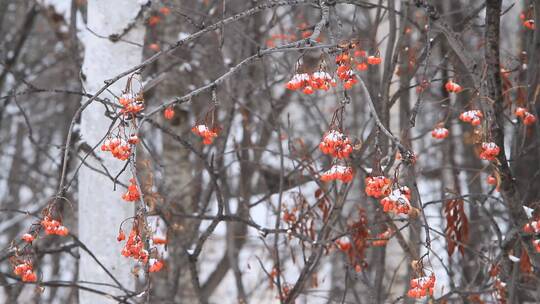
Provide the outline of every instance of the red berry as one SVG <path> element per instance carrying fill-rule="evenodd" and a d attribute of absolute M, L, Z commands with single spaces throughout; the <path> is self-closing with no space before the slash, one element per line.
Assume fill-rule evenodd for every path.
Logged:
<path fill-rule="evenodd" d="M 34 236 L 28 233 L 26 233 L 20 238 L 24 241 L 28 243 L 32 243 L 35 238 L 34 237 Z"/>
<path fill-rule="evenodd" d="M 168 120 L 170 120 L 174 117 L 175 113 L 174 107 L 172 106 L 168 106 L 164 111 L 164 118 Z"/>

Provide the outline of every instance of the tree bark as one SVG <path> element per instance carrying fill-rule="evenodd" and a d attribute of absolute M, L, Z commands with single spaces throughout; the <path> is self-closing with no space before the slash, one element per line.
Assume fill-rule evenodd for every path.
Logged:
<path fill-rule="evenodd" d="M 134 279 L 131 273 L 129 260 L 120 255 L 122 245 L 115 240 L 122 220 L 134 215 L 134 205 L 120 199 L 124 189 L 113 190 L 113 184 L 109 178 L 83 166 L 78 175 L 79 207 L 79 238 L 127 290 L 134 288 Z M 91 93 L 95 92 L 104 85 L 104 81 L 139 63 L 142 58 L 142 49 L 135 44 L 142 44 L 144 36 L 144 28 L 137 24 L 128 31 L 121 41 L 114 42 L 108 39 L 99 37 L 89 32 L 84 33 L 85 56 L 82 69 L 83 73 L 86 77 L 85 86 L 86 90 Z M 121 33 L 139 12 L 140 6 L 137 1 L 127 0 L 110 1 L 106 0 L 88 0 L 88 28 L 102 37 Z M 96 145 L 106 134 L 111 120 L 104 115 L 105 109 L 102 104 L 94 102 L 81 114 L 81 139 L 90 146 Z M 89 254 L 81 250 L 81 258 L 79 264 L 79 280 L 100 283 L 114 283 L 108 275 L 100 268 Z M 114 176 L 121 170 L 125 163 L 103 153 L 97 152 L 103 163 Z M 101 303 L 116 303 L 102 296 L 80 290 L 79 299 L 80 304 Z M 118 96 L 125 85 L 125 80 L 121 79 L 109 88 Z M 90 287 L 114 294 L 120 290 L 96 285 Z M 98 161 L 90 157 L 88 162 L 92 166 L 96 166 Z M 125 182 L 129 177 L 125 172 L 120 179 Z M 114 100 L 113 96 L 109 95 L 110 100 Z"/>
<path fill-rule="evenodd" d="M 512 223 L 517 229 L 521 229 L 528 220 L 521 201 L 520 194 L 517 189 L 515 178 L 509 166 L 505 151 L 504 124 L 505 119 L 504 114 L 504 101 L 502 93 L 502 85 L 500 71 L 500 20 L 502 0 L 487 0 L 486 3 L 485 56 L 487 65 L 486 72 L 487 96 L 493 103 L 493 109 L 489 109 L 487 114 L 490 125 L 489 131 L 492 139 L 501 149 L 496 161 L 496 167 L 500 174 L 501 178 L 500 192 L 508 207 Z M 530 241 L 524 243 L 534 266 L 540 267 L 540 259 L 533 249 Z"/>

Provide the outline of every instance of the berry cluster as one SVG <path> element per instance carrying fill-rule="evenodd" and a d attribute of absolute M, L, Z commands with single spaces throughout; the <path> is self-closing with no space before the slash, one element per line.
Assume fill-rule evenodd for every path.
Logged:
<path fill-rule="evenodd" d="M 375 198 L 380 198 L 389 195 L 391 192 L 391 180 L 384 176 L 376 176 L 374 177 L 367 177 L 365 180 L 365 185 L 366 183 L 365 190 L 366 194 Z"/>
<path fill-rule="evenodd" d="M 292 225 L 297 221 L 297 218 L 296 213 L 298 212 L 298 208 L 294 207 L 290 212 L 288 208 L 284 208 L 283 214 L 283 218 L 284 222 L 285 222 Z"/>
<path fill-rule="evenodd" d="M 343 87 L 347 90 L 352 88 L 358 81 L 357 77 L 353 71 L 350 65 L 344 64 L 340 64 L 338 63 L 338 67 L 336 71 L 338 78 L 344 82 Z M 338 62 L 338 59 L 340 57 L 339 55 L 337 59 L 336 57 L 336 62 Z"/>
<path fill-rule="evenodd" d="M 382 60 L 378 52 L 376 54 L 367 56 L 367 51 L 360 49 L 356 43 L 351 43 L 344 48 L 344 49 L 340 54 L 336 56 L 335 62 L 337 66 L 336 74 L 344 83 L 343 85 L 344 89 L 351 89 L 358 81 L 357 77 L 353 71 L 353 65 L 359 71 L 366 71 L 370 65 L 379 65 L 382 61 Z M 351 56 L 350 50 L 355 49 Z"/>
<path fill-rule="evenodd" d="M 353 87 L 358 81 L 357 77 L 353 71 L 353 66 L 355 66 L 357 70 L 362 71 L 366 71 L 370 65 L 376 65 L 381 64 L 382 60 L 377 53 L 377 55 L 371 55 L 366 58 L 367 54 L 365 50 L 358 49 L 353 52 L 353 56 L 351 56 L 349 51 L 344 51 L 336 57 L 335 61 L 338 67 L 336 71 L 337 76 L 344 82 L 344 88 L 349 89 Z M 354 48 L 354 44 L 350 46 Z"/>
<path fill-rule="evenodd" d="M 293 91 L 297 90 L 302 89 L 304 94 L 313 94 L 317 90 L 322 90 L 326 91 L 330 89 L 331 85 L 332 87 L 336 86 L 336 82 L 331 75 L 324 71 L 318 71 L 311 74 L 311 75 L 307 73 L 295 74 L 290 81 L 286 83 L 286 88 Z"/>
<path fill-rule="evenodd" d="M 507 293 L 506 286 L 507 285 L 505 282 L 501 281 L 501 279 L 497 277 L 494 284 L 496 292 L 495 291 L 496 296 L 496 300 L 501 304 L 506 304 L 506 297 Z"/>
<path fill-rule="evenodd" d="M 130 232 L 128 239 L 124 247 L 120 253 L 125 257 L 130 257 L 145 264 L 148 262 L 149 254 L 144 248 L 144 243 L 138 229 L 134 226 Z M 117 240 L 122 241 L 126 238 L 122 230 L 121 229 L 121 232 L 117 238 Z"/>
<path fill-rule="evenodd" d="M 386 246 L 393 233 L 392 229 L 388 228 L 387 230 L 381 233 L 377 234 L 376 238 L 378 239 L 372 241 L 372 246 L 379 247 L 381 247 Z"/>
<path fill-rule="evenodd" d="M 130 143 L 122 138 L 118 137 L 113 138 L 109 138 L 105 140 L 101 147 L 101 150 L 110 152 L 114 157 L 123 161 L 127 160 L 130 156 L 132 151 Z"/>
<path fill-rule="evenodd" d="M 354 175 L 352 167 L 350 167 L 345 159 L 349 157 L 353 150 L 353 147 L 350 140 L 342 131 L 344 106 L 341 106 L 335 111 L 330 126 L 331 124 L 330 130 L 325 133 L 319 145 L 320 150 L 325 154 L 327 154 L 337 159 L 333 163 L 330 169 L 321 174 L 321 181 L 326 182 L 334 180 L 340 180 L 345 183 L 351 182 Z"/>
<path fill-rule="evenodd" d="M 168 243 L 167 238 L 159 236 L 153 236 L 152 239 L 152 243 L 156 245 L 163 245 Z"/>
<path fill-rule="evenodd" d="M 102 151 L 111 153 L 113 157 L 124 161 L 129 159 L 133 149 L 132 145 L 139 144 L 140 140 L 135 131 L 138 129 L 135 115 L 144 109 L 144 100 L 142 92 L 136 93 L 132 92 L 132 83 L 136 73 L 128 77 L 126 84 L 126 88 L 123 90 L 123 94 L 118 98 L 118 102 L 122 107 L 120 111 L 121 121 L 108 134 L 101 147 Z M 128 125 L 132 132 L 126 131 Z"/>
<path fill-rule="evenodd" d="M 150 272 L 158 272 L 163 268 L 165 264 L 163 260 L 159 258 L 157 258 L 155 252 L 146 250 L 142 235 L 138 228 L 139 224 L 138 220 L 135 220 L 132 225 L 132 228 L 125 244 L 121 252 L 124 257 L 130 257 L 140 263 L 149 265 L 148 270 Z M 151 240 L 154 245 L 162 245 L 167 243 L 167 239 L 163 237 L 153 236 Z M 120 229 L 117 239 L 118 243 L 124 241 L 126 238 L 124 231 Z"/>
<path fill-rule="evenodd" d="M 405 186 L 401 187 L 401 188 L 393 190 L 391 194 L 382 199 L 380 202 L 383 207 L 384 212 L 393 212 L 397 214 L 408 214 L 411 209 L 410 198 L 411 200 L 411 192 L 409 188 Z"/>
<path fill-rule="evenodd" d="M 460 93 L 463 89 L 460 85 L 452 80 L 449 80 L 445 85 L 445 89 L 450 93 Z"/>
<path fill-rule="evenodd" d="M 532 234 L 540 234 L 540 219 L 536 219 L 524 225 L 523 230 L 525 233 Z M 540 253 L 540 239 L 534 239 L 536 240 L 532 240 L 532 244 L 535 249 L 537 253 Z"/>
<path fill-rule="evenodd" d="M 351 249 L 352 245 L 349 237 L 345 236 L 343 236 L 336 240 L 335 243 L 338 249 L 343 252 L 347 252 Z"/>
<path fill-rule="evenodd" d="M 515 111 L 515 115 L 520 118 L 522 119 L 524 125 L 529 126 L 529 125 L 533 125 L 536 121 L 536 116 L 527 111 L 528 110 L 522 107 L 518 107 Z"/>
<path fill-rule="evenodd" d="M 36 282 L 37 280 L 37 276 L 33 269 L 33 264 L 29 261 L 21 261 L 17 263 L 16 264 L 13 271 L 15 275 L 19 276 L 23 282 Z"/>
<path fill-rule="evenodd" d="M 157 12 L 153 12 L 151 16 L 147 19 L 147 22 L 149 26 L 153 27 L 159 24 L 161 21 L 162 16 L 160 16 L 160 14 L 164 17 L 170 14 L 171 11 L 170 8 L 166 7 L 161 7 L 159 10 L 159 15 Z"/>
<path fill-rule="evenodd" d="M 368 64 L 365 62 L 361 62 L 356 65 L 357 70 L 362 71 L 366 71 L 368 68 Z"/>
<path fill-rule="evenodd" d="M 358 81 L 357 76 L 353 70 L 355 68 L 360 71 L 366 71 L 370 65 L 378 65 L 383 63 L 378 51 L 374 54 L 368 56 L 366 51 L 359 48 L 357 42 L 348 42 L 343 45 L 340 45 L 341 51 L 335 58 L 335 62 L 337 66 L 335 73 L 339 79 L 343 82 L 343 88 L 346 90 L 351 89 Z M 318 72 L 312 74 L 304 73 L 296 73 L 286 85 L 287 89 L 292 90 L 297 90 L 301 89 L 306 94 L 312 94 L 317 90 L 322 90 L 326 91 L 337 84 L 333 77 L 325 71 L 324 60 Z M 350 53 L 354 50 L 352 54 Z"/>
<path fill-rule="evenodd" d="M 341 159 L 349 157 L 353 150 L 350 139 L 342 133 L 336 130 L 330 130 L 324 135 L 322 140 L 319 145 L 320 150 L 325 154 L 327 154 L 333 157 Z"/>
<path fill-rule="evenodd" d="M 345 183 L 351 182 L 353 178 L 353 171 L 351 167 L 347 166 L 340 165 L 334 164 L 330 169 L 324 172 L 321 176 L 321 181 L 326 182 L 334 180 L 339 180 Z"/>
<path fill-rule="evenodd" d="M 435 284 L 435 276 L 433 273 L 429 276 L 424 276 L 414 279 L 410 280 L 410 288 L 407 293 L 408 297 L 415 298 L 422 298 L 428 295 L 432 296 Z"/>
<path fill-rule="evenodd" d="M 149 268 L 149 272 L 158 272 L 164 267 L 164 263 L 162 260 L 158 259 L 151 258 L 149 261 L 150 266 Z"/>
<path fill-rule="evenodd" d="M 528 19 L 523 21 L 523 25 L 527 28 L 533 30 L 535 29 L 535 21 L 532 19 Z"/>
<path fill-rule="evenodd" d="M 483 142 L 481 146 L 481 151 L 479 157 L 482 159 L 491 161 L 495 159 L 500 152 L 500 148 L 493 142 Z"/>
<path fill-rule="evenodd" d="M 216 128 L 210 128 L 205 124 L 201 124 L 197 125 L 192 128 L 192 132 L 203 139 L 203 144 L 208 145 L 212 144 L 214 140 L 218 135 L 218 129 Z"/>
<path fill-rule="evenodd" d="M 501 280 L 499 276 L 501 266 L 497 263 L 496 265 L 492 265 L 489 271 L 489 276 L 493 278 L 494 278 L 494 286 L 495 290 L 493 293 L 497 302 L 498 303 L 502 304 L 506 304 L 507 294 L 506 286 L 507 284 Z"/>
<path fill-rule="evenodd" d="M 524 12 L 520 14 L 520 18 L 524 27 L 531 30 L 535 30 L 535 23 L 534 19 L 531 15 L 529 11 L 529 13 Z"/>
<path fill-rule="evenodd" d="M 139 200 L 140 196 L 140 194 L 137 186 L 136 181 L 134 178 L 130 178 L 130 183 L 128 187 L 127 192 L 122 195 L 122 199 L 126 201 L 131 202 Z"/>
<path fill-rule="evenodd" d="M 331 75 L 324 71 L 317 71 L 312 74 L 310 78 L 310 84 L 313 89 L 317 90 L 321 90 L 328 91 L 330 88 L 330 86 L 334 87 L 336 86 L 336 82 L 332 77 Z M 313 93 L 314 92 L 308 93 L 307 93 L 304 88 L 304 93 L 309 94 Z"/>
<path fill-rule="evenodd" d="M 305 94 L 310 94 L 314 91 L 310 84 L 310 80 L 311 78 L 309 74 L 305 73 L 300 73 L 302 74 L 297 74 L 293 75 L 292 79 L 287 82 L 286 87 L 287 89 L 292 90 L 305 89 L 303 90 L 307 93 Z"/>
<path fill-rule="evenodd" d="M 540 253 L 540 239 L 535 239 L 537 240 L 533 240 L 532 243 L 537 253 Z"/>
<path fill-rule="evenodd" d="M 367 59 L 367 63 L 370 65 L 378 65 L 382 63 L 382 58 L 378 55 L 369 55 Z"/>
<path fill-rule="evenodd" d="M 123 107 L 120 112 L 121 114 L 130 115 L 128 114 L 135 115 L 140 112 L 144 109 L 144 99 L 142 95 L 143 94 L 138 94 L 134 96 L 134 95 L 129 93 L 125 93 L 120 96 L 118 100 L 119 104 Z"/>
<path fill-rule="evenodd" d="M 41 225 L 44 229 L 46 234 L 49 235 L 55 235 L 66 236 L 70 233 L 69 232 L 68 228 L 62 225 L 61 221 L 52 219 L 50 216 L 45 216 L 41 222 Z"/>
<path fill-rule="evenodd" d="M 370 232 L 368 228 L 368 222 L 364 209 L 359 208 L 359 218 L 354 222 L 347 225 L 348 230 L 350 234 L 342 236 L 335 241 L 335 247 L 347 256 L 350 263 L 354 268 L 356 272 L 361 272 L 363 268 L 368 264 L 365 261 L 365 251 L 370 245 L 368 240 Z"/>
<path fill-rule="evenodd" d="M 431 134 L 433 138 L 438 139 L 443 139 L 449 136 L 449 130 L 446 128 L 442 126 L 438 126 L 432 130 Z"/>
<path fill-rule="evenodd" d="M 523 226 L 523 231 L 526 233 L 533 234 L 531 233 L 540 234 L 540 220 L 535 220 L 528 223 Z"/>
<path fill-rule="evenodd" d="M 464 112 L 460 114 L 459 118 L 461 121 L 470 123 L 473 126 L 477 126 L 481 124 L 481 120 L 483 116 L 482 112 L 478 110 L 470 110 Z"/>

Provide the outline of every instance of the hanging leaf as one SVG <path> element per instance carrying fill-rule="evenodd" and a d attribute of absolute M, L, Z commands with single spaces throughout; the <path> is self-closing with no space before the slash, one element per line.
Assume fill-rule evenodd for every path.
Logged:
<path fill-rule="evenodd" d="M 524 274 L 532 274 L 533 268 L 528 254 L 524 247 L 520 258 L 520 271 Z"/>
<path fill-rule="evenodd" d="M 467 216 L 464 210 L 464 204 L 463 200 L 454 199 L 447 202 L 444 207 L 444 213 L 446 218 L 447 224 L 445 229 L 445 233 L 447 241 L 447 248 L 449 256 L 453 256 L 452 255 L 457 247 L 461 254 L 464 255 L 464 245 L 468 239 L 468 221 Z"/>

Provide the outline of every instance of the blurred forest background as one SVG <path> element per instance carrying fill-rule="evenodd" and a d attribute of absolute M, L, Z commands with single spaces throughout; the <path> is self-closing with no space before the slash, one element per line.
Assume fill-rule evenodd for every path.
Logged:
<path fill-rule="evenodd" d="M 533 25 L 540 20 L 540 2 L 532 0 L 264 0 L 0 0 L 0 299 L 6 303 L 532 303 L 540 303 L 540 245 L 536 233 L 540 232 L 540 151 L 538 122 L 524 123 L 515 111 L 520 107 L 537 116 L 540 94 L 540 30 Z M 408 214 L 388 213 L 376 199 L 366 194 L 366 176 L 388 176 L 394 190 L 406 185 L 411 194 Z M 285 88 L 295 74 L 325 71 L 338 81 L 337 86 L 310 94 Z M 329 131 L 338 129 L 350 139 L 353 150 L 348 160 L 335 160 L 318 150 L 321 139 Z M 137 229 L 151 258 L 146 264 L 121 256 L 125 241 L 116 241 L 120 231 L 128 235 Z M 344 53 L 365 65 L 368 56 L 381 57 L 382 63 L 355 67 L 357 82 L 349 89 L 334 74 Z M 116 134 L 138 137 L 127 160 L 116 159 L 99 147 Z M 119 99 L 126 91 L 144 95 L 144 111 L 123 117 Z M 353 168 L 352 182 L 323 182 L 320 177 L 337 161 Z M 412 279 L 436 277 L 432 295 L 411 298 Z M 46 217 L 54 218 L 70 230 L 67 236 L 47 235 L 40 230 Z M 492 162 L 478 159 L 484 142 L 494 142 L 503 150 Z M 216 128 L 217 136 L 208 146 L 191 129 L 198 124 Z M 30 260 L 37 278 L 24 283 L 13 267 Z M 459 119 L 461 112 L 478 109 L 484 114 L 480 126 L 472 126 Z M 129 186 L 142 194 L 131 202 L 121 199 Z M 444 86 L 451 80 L 464 89 L 457 95 Z M 431 132 L 439 127 L 450 131 L 438 139 Z M 158 260 L 165 266 L 157 272 L 149 270 Z M 20 240 L 25 233 L 31 234 L 33 241 Z"/>

